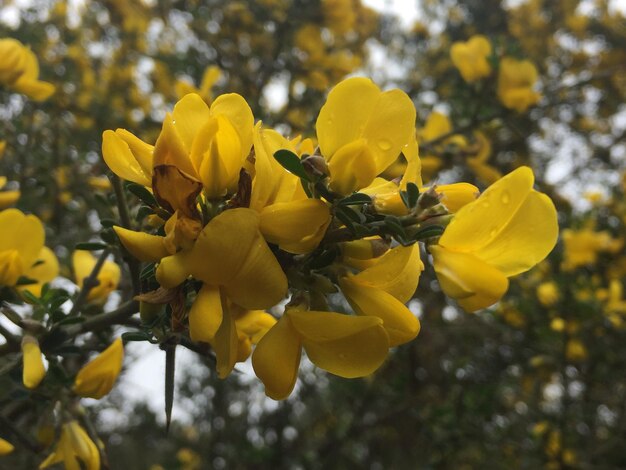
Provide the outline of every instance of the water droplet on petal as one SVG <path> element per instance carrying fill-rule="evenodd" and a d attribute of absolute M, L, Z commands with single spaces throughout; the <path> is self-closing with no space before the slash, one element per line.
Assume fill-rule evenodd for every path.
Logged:
<path fill-rule="evenodd" d="M 390 141 L 386 139 L 381 139 L 377 141 L 377 144 L 380 149 L 384 151 L 386 151 L 390 149 L 392 145 Z"/>

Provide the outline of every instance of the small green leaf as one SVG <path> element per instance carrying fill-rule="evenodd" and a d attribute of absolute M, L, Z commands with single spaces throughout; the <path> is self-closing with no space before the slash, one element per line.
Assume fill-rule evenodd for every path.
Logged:
<path fill-rule="evenodd" d="M 140 278 L 141 280 L 145 280 L 149 278 L 154 277 L 155 273 L 155 263 L 151 263 L 149 264 L 143 268 L 140 274 Z"/>
<path fill-rule="evenodd" d="M 336 248 L 334 248 L 323 251 L 310 262 L 311 269 L 318 269 L 329 265 L 338 257 L 338 252 Z"/>
<path fill-rule="evenodd" d="M 142 201 L 149 206 L 159 206 L 155 198 L 151 192 L 145 187 L 141 185 L 131 182 L 127 182 L 125 186 L 127 190 L 136 196 Z"/>
<path fill-rule="evenodd" d="M 100 220 L 100 223 L 103 228 L 109 228 L 117 224 L 116 220 L 105 218 Z"/>
<path fill-rule="evenodd" d="M 394 235 L 402 238 L 406 238 L 405 230 L 401 222 L 397 217 L 393 216 L 386 216 L 384 220 L 386 228 Z"/>
<path fill-rule="evenodd" d="M 430 226 L 424 227 L 419 230 L 413 235 L 412 240 L 419 241 L 424 240 L 435 237 L 440 237 L 446 228 L 440 225 L 432 225 Z"/>
<path fill-rule="evenodd" d="M 121 335 L 122 339 L 125 343 L 133 341 L 148 341 L 151 339 L 152 335 L 146 332 L 126 332 Z"/>
<path fill-rule="evenodd" d="M 37 280 L 35 280 L 26 276 L 20 276 L 16 284 L 18 286 L 28 285 L 37 283 Z"/>
<path fill-rule="evenodd" d="M 418 199 L 420 194 L 419 189 L 414 183 L 407 183 L 406 190 L 406 191 L 408 198 L 409 208 L 412 208 L 416 206 Z"/>
<path fill-rule="evenodd" d="M 311 181 L 310 178 L 301 162 L 300 158 L 294 153 L 288 150 L 283 149 L 275 152 L 274 157 L 285 169 L 302 179 L 306 181 Z"/>
<path fill-rule="evenodd" d="M 350 205 L 357 205 L 370 204 L 372 201 L 370 196 L 366 194 L 357 192 L 350 195 L 340 200 L 338 204 L 343 206 Z"/>
<path fill-rule="evenodd" d="M 141 221 L 147 217 L 148 216 L 154 213 L 153 209 L 148 206 L 140 206 L 138 210 L 135 218 L 137 221 Z"/>
<path fill-rule="evenodd" d="M 37 305 L 41 304 L 41 299 L 32 294 L 29 290 L 25 290 L 21 292 L 21 294 L 29 303 Z"/>
<path fill-rule="evenodd" d="M 76 244 L 75 247 L 76 250 L 79 250 L 94 251 L 106 249 L 108 247 L 106 244 L 97 242 L 82 242 Z"/>

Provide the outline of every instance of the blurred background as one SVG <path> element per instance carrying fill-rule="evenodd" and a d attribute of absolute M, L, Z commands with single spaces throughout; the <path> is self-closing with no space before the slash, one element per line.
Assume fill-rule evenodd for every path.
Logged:
<path fill-rule="evenodd" d="M 626 4 L 618 0 L 409 0 L 389 2 L 368 0 L 0 0 L 0 38 L 13 37 L 30 46 L 40 62 L 40 78 L 56 85 L 56 93 L 42 104 L 0 87 L 0 140 L 6 141 L 0 172 L 9 181 L 4 190 L 21 190 L 17 208 L 37 214 L 47 224 L 47 246 L 54 247 L 66 277 L 74 244 L 99 237 L 106 219 L 114 218 L 114 197 L 100 152 L 102 131 L 124 127 L 149 143 L 155 141 L 165 114 L 182 95 L 194 91 L 209 102 L 221 93 L 238 92 L 246 98 L 258 120 L 288 135 L 314 136 L 315 119 L 330 87 L 349 75 L 369 76 L 383 88 L 400 87 L 415 102 L 424 180 L 430 184 L 467 180 L 482 189 L 521 164 L 534 168 L 537 188 L 550 195 L 558 208 L 561 236 L 553 254 L 535 269 L 512 280 L 509 292 L 497 306 L 477 314 L 466 314 L 442 294 L 428 264 L 411 307 L 421 319 L 422 331 L 415 341 L 397 348 L 379 371 L 367 379 L 341 380 L 305 364 L 295 393 L 283 403 L 269 400 L 245 363 L 226 380 L 219 380 L 207 361 L 191 352 L 178 355 L 176 402 L 171 429 L 166 437 L 163 416 L 163 353 L 145 342 L 128 348 L 123 381 L 106 400 L 89 402 L 106 442 L 110 469 L 170 470 L 279 468 L 458 469 L 626 469 L 626 255 L 624 244 L 626 217 Z M 498 73 L 468 84 L 451 61 L 451 45 L 482 34 L 492 43 L 491 65 L 495 71 L 504 55 L 530 61 L 538 71 L 538 103 L 522 111 L 505 107 L 498 98 Z M 21 453 L 0 460 L 0 469 L 35 469 L 42 458 Z M 117 299 L 129 294 L 128 276 L 123 276 Z M 15 398 L 0 395 L 3 404 Z"/>

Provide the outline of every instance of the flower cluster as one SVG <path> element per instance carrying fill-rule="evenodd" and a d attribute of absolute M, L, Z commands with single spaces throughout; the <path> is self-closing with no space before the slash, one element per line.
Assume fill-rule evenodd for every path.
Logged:
<path fill-rule="evenodd" d="M 49 98 L 55 92 L 55 87 L 50 83 L 39 80 L 39 65 L 35 54 L 27 47 L 17 40 L 10 38 L 0 39 L 0 55 L 3 59 L 0 65 L 0 85 L 3 85 L 17 92 L 22 93 L 37 101 L 43 101 Z"/>
<path fill-rule="evenodd" d="M 408 95 L 397 89 L 383 92 L 367 78 L 351 78 L 340 83 L 331 92 L 316 121 L 316 139 L 287 138 L 255 120 L 245 99 L 235 93 L 219 96 L 210 105 L 194 93 L 184 96 L 166 117 L 155 144 L 146 143 L 124 129 L 103 132 L 103 157 L 112 171 L 135 186 L 132 191 L 141 196 L 150 215 L 143 231 L 114 227 L 122 245 L 137 259 L 149 263 L 144 272 L 146 291 L 139 298 L 143 304 L 161 304 L 154 315 L 141 316 L 158 341 L 164 326 L 197 342 L 210 344 L 215 352 L 219 377 L 227 377 L 237 362 L 252 356 L 252 363 L 270 398 L 285 399 L 294 388 L 303 349 L 314 365 L 346 378 L 368 376 L 384 362 L 390 348 L 410 341 L 418 335 L 420 322 L 405 304 L 413 297 L 423 268 L 421 245 L 431 254 L 444 292 L 470 312 L 498 302 L 508 288 L 507 278 L 529 269 L 549 254 L 557 238 L 556 210 L 548 197 L 532 189 L 533 172 L 524 166 L 495 183 L 479 198 L 475 187 L 466 183 L 423 187 L 415 128 L 416 111 Z M 331 302 L 339 292 L 346 303 Z"/>

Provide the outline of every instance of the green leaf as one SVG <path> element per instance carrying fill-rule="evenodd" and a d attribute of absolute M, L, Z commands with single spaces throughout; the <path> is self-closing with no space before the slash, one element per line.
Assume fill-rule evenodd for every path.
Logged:
<path fill-rule="evenodd" d="M 406 238 L 406 233 L 404 228 L 401 222 L 397 217 L 393 216 L 386 216 L 384 220 L 385 226 L 389 231 L 392 235 L 402 238 Z"/>
<path fill-rule="evenodd" d="M 16 284 L 18 286 L 28 285 L 37 283 L 37 280 L 35 280 L 26 276 L 20 276 Z"/>
<path fill-rule="evenodd" d="M 41 304 L 41 299 L 32 294 L 29 290 L 25 290 L 21 292 L 21 295 L 26 298 L 26 299 L 29 303 L 37 305 Z"/>
<path fill-rule="evenodd" d="M 133 341 L 150 341 L 151 337 L 153 336 L 149 333 L 145 332 L 126 332 L 121 335 L 122 339 L 125 343 Z"/>
<path fill-rule="evenodd" d="M 131 182 L 127 182 L 125 186 L 127 190 L 136 196 L 142 201 L 149 206 L 159 206 L 155 198 L 151 192 L 145 187 L 141 185 Z"/>
<path fill-rule="evenodd" d="M 306 181 L 311 181 L 311 180 L 304 167 L 301 162 L 300 158 L 294 153 L 286 149 L 282 149 L 275 152 L 274 157 L 278 162 L 282 166 L 287 170 L 302 179 Z"/>
<path fill-rule="evenodd" d="M 334 247 L 333 248 L 323 251 L 310 262 L 311 269 L 318 269 L 329 265 L 337 258 L 338 254 L 338 250 Z"/>
<path fill-rule="evenodd" d="M 357 192 L 350 195 L 344 198 L 337 203 L 342 206 L 351 205 L 359 205 L 368 204 L 372 203 L 371 197 L 366 194 Z"/>
<path fill-rule="evenodd" d="M 412 240 L 419 241 L 424 240 L 435 237 L 440 237 L 446 228 L 440 225 L 432 225 L 430 226 L 424 227 L 420 229 L 413 235 Z"/>
<path fill-rule="evenodd" d="M 154 213 L 153 209 L 148 206 L 140 206 L 138 210 L 135 218 L 137 221 L 141 221 L 147 217 L 147 216 L 152 214 Z"/>
<path fill-rule="evenodd" d="M 151 263 L 149 264 L 143 268 L 140 274 L 140 278 L 141 280 L 145 280 L 147 279 L 155 276 L 155 263 Z"/>
<path fill-rule="evenodd" d="M 98 242 L 83 242 L 75 244 L 75 250 L 79 250 L 94 251 L 106 249 L 108 245 Z"/>
<path fill-rule="evenodd" d="M 108 228 L 118 224 L 117 223 L 116 221 L 112 219 L 105 218 L 100 220 L 100 223 L 103 228 Z"/>

